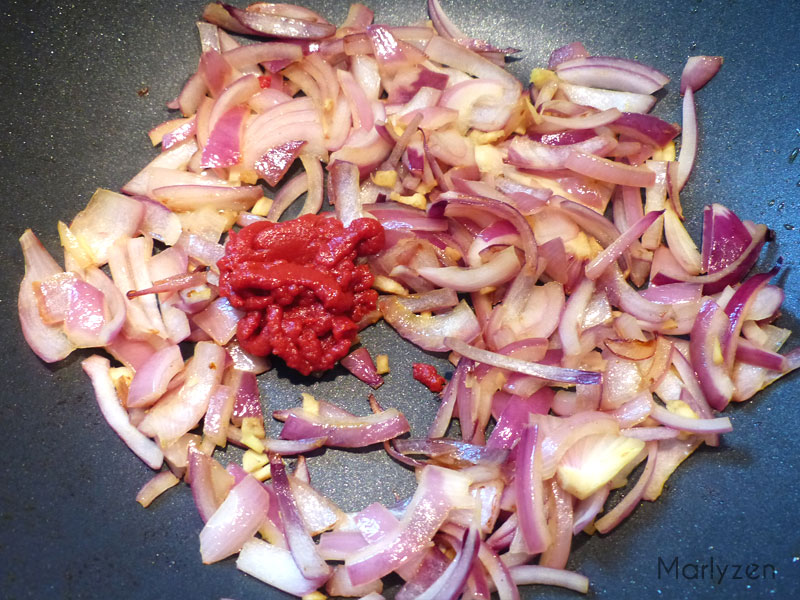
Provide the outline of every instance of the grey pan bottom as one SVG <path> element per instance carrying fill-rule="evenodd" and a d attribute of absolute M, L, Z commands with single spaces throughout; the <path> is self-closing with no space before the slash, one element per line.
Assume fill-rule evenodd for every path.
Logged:
<path fill-rule="evenodd" d="M 198 50 L 194 25 L 204 3 L 150 0 L 32 3 L 7 0 L 2 4 L 0 150 L 0 200 L 3 210 L 0 262 L 6 267 L 0 299 L 4 373 L 0 409 L 0 598 L 271 599 L 285 596 L 236 571 L 232 559 L 209 567 L 200 564 L 197 537 L 201 524 L 187 488 L 175 488 L 144 511 L 133 498 L 150 473 L 104 424 L 78 362 L 88 354 L 79 352 L 56 366 L 43 365 L 24 345 L 15 314 L 16 294 L 23 266 L 16 238 L 31 226 L 54 253 L 58 247 L 56 220 L 69 221 L 97 187 L 119 188 L 155 154 L 144 133 L 169 115 L 164 107 L 196 65 Z M 784 256 L 785 327 L 798 325 L 798 219 L 800 160 L 791 165 L 787 155 L 800 144 L 800 53 L 797 48 L 800 14 L 796 3 L 723 0 L 647 2 L 475 2 L 444 0 L 450 15 L 466 32 L 524 50 L 510 68 L 522 79 L 558 45 L 581 39 L 592 53 L 634 57 L 674 77 L 655 114 L 680 121 L 677 81 L 687 55 L 724 54 L 726 63 L 717 78 L 698 94 L 702 137 L 697 169 L 682 198 L 694 233 L 699 234 L 699 212 L 704 203 L 723 202 L 748 219 L 765 223 L 779 234 L 767 256 Z M 657 503 L 643 505 L 609 537 L 576 537 L 569 566 L 591 577 L 591 597 L 624 599 L 677 598 L 800 598 L 800 562 L 798 444 L 800 379 L 792 375 L 747 404 L 729 409 L 735 428 L 718 449 L 703 449 L 686 462 Z M 413 476 L 378 452 L 327 452 L 311 460 L 313 482 L 347 510 L 355 510 L 376 499 L 388 503 L 413 491 Z M 433 396 L 409 378 L 412 358 L 443 362 L 406 345 L 387 327 L 377 326 L 363 336 L 371 350 L 392 354 L 393 371 L 377 397 L 408 414 L 413 433 L 423 433 L 438 404 Z M 274 370 L 260 379 L 270 410 L 296 403 L 301 383 L 320 396 L 365 413 L 367 388 L 340 369 L 317 383 Z M 379 1 L 371 3 L 380 21 L 401 25 L 426 16 L 423 1 Z M 336 23 L 346 16 L 346 2 L 308 2 Z M 527 587 L 523 598 L 573 598 L 574 592 Z"/>

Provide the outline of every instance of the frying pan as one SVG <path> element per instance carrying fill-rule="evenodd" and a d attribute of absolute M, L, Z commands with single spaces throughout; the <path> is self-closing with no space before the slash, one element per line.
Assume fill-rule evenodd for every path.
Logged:
<path fill-rule="evenodd" d="M 0 326 L 5 333 L 0 415 L 0 596 L 4 598 L 275 599 L 286 596 L 235 570 L 233 558 L 211 566 L 201 565 L 197 537 L 201 524 L 187 487 L 173 488 L 145 511 L 133 497 L 151 474 L 104 423 L 79 364 L 90 352 L 80 350 L 58 365 L 44 365 L 24 344 L 14 308 L 23 268 L 17 237 L 30 226 L 57 256 L 56 221 L 70 221 L 98 186 L 118 189 L 155 154 L 144 133 L 169 116 L 165 106 L 195 67 L 199 49 L 194 23 L 202 11 L 203 1 L 91 0 L 70 3 L 5 1 L 0 66 L 0 199 L 3 211 L 0 263 L 3 267 Z M 654 112 L 669 121 L 680 121 L 677 82 L 686 57 L 695 54 L 725 55 L 725 64 L 716 78 L 697 95 L 702 143 L 695 171 L 682 197 L 690 231 L 699 238 L 701 206 L 721 201 L 746 219 L 765 223 L 779 234 L 761 263 L 785 258 L 781 281 L 787 293 L 781 325 L 798 329 L 798 290 L 800 161 L 789 162 L 790 151 L 800 145 L 800 12 L 794 2 L 735 0 L 478 2 L 444 0 L 445 10 L 466 33 L 524 50 L 509 68 L 523 80 L 532 67 L 544 65 L 552 48 L 580 39 L 593 54 L 626 56 L 651 64 L 674 78 Z M 800 598 L 800 487 L 798 448 L 800 378 L 793 374 L 746 403 L 727 409 L 735 427 L 718 448 L 702 448 L 677 470 L 659 501 L 644 504 L 610 536 L 576 537 L 568 567 L 590 576 L 592 598 Z M 347 510 L 356 510 L 374 500 L 390 503 L 413 492 L 414 476 L 379 452 L 328 451 L 310 461 L 313 483 Z M 436 412 L 437 399 L 409 377 L 411 360 L 426 360 L 452 372 L 443 360 L 406 345 L 386 326 L 366 330 L 363 342 L 375 352 L 390 353 L 393 370 L 378 393 L 379 401 L 404 411 L 418 435 Z M 339 369 L 316 381 L 276 369 L 259 378 L 268 411 L 295 404 L 302 388 L 364 415 L 368 388 Z M 423 0 L 378 0 L 370 3 L 379 21 L 402 25 L 426 17 Z M 345 19 L 347 2 L 312 0 L 306 3 L 336 23 Z M 540 587 L 523 589 L 523 598 L 575 598 L 572 592 Z M 708 576 L 712 559 L 717 569 L 729 567 L 724 578 Z"/>

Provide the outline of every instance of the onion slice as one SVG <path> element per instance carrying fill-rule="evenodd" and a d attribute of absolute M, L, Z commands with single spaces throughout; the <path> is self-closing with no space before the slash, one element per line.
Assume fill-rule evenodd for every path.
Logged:
<path fill-rule="evenodd" d="M 528 362 L 472 346 L 457 338 L 448 337 L 443 341 L 449 349 L 477 362 L 552 381 L 588 385 L 602 383 L 602 373 L 598 372 L 564 368 L 545 364 Z"/>
<path fill-rule="evenodd" d="M 111 427 L 137 456 L 151 468 L 155 470 L 159 469 L 163 462 L 163 453 L 156 443 L 151 440 L 132 425 L 128 416 L 120 402 L 110 374 L 110 361 L 98 355 L 93 355 L 81 362 L 82 368 L 90 378 L 93 386 L 98 404 L 103 415 Z"/>

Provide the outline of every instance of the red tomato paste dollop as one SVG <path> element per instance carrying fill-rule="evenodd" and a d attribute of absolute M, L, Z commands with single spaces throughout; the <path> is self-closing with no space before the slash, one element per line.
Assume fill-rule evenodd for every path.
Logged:
<path fill-rule="evenodd" d="M 218 263 L 220 271 L 220 292 L 235 307 L 246 312 L 237 327 L 237 337 L 243 349 L 258 356 L 276 355 L 282 358 L 288 366 L 306 375 L 314 371 L 328 370 L 347 354 L 357 335 L 359 321 L 376 308 L 377 292 L 371 288 L 374 280 L 367 264 L 356 264 L 357 258 L 377 253 L 383 248 L 385 240 L 383 227 L 375 219 L 357 218 L 346 229 L 338 219 L 321 215 L 305 215 L 296 219 L 279 223 L 257 222 L 229 235 L 225 255 Z"/>

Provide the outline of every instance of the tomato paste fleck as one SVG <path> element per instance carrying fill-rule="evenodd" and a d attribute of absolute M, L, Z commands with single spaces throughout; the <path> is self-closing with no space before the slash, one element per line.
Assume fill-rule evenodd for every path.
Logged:
<path fill-rule="evenodd" d="M 413 363 L 413 377 L 427 387 L 433 392 L 438 392 L 442 391 L 446 382 L 445 378 L 439 374 L 434 366 L 424 363 Z"/>
<path fill-rule="evenodd" d="M 322 215 L 305 215 L 296 219 L 279 223 L 257 222 L 229 235 L 225 255 L 218 263 L 220 271 L 220 292 L 235 307 L 246 312 L 237 325 L 237 338 L 246 351 L 259 356 L 275 355 L 281 357 L 288 366 L 306 375 L 312 372 L 328 370 L 347 354 L 357 335 L 359 321 L 376 308 L 377 292 L 371 288 L 374 278 L 366 264 L 357 264 L 357 258 L 377 253 L 384 247 L 384 228 L 374 219 L 355 219 L 346 229 L 338 219 Z"/>

